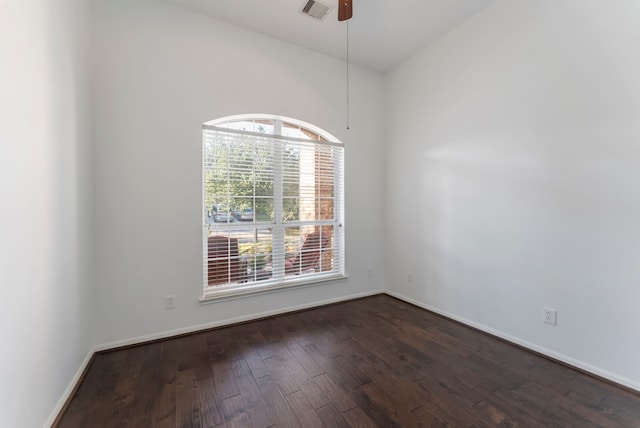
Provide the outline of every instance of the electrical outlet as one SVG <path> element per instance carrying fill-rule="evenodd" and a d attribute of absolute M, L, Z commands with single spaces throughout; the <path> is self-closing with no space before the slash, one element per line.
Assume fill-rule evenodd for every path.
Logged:
<path fill-rule="evenodd" d="M 373 269 L 374 268 L 370 267 L 368 269 L 368 276 L 369 278 L 373 277 Z"/>
<path fill-rule="evenodd" d="M 407 275 L 407 280 L 408 282 L 412 282 L 413 280 L 413 276 L 412 272 L 408 272 Z"/>
<path fill-rule="evenodd" d="M 166 296 L 165 297 L 165 309 L 174 309 L 175 307 L 175 296 L 173 295 L 168 295 Z"/>
<path fill-rule="evenodd" d="M 552 325 L 556 325 L 557 323 L 557 311 L 554 309 L 548 308 L 544 308 L 543 315 L 543 320 L 544 322 Z"/>

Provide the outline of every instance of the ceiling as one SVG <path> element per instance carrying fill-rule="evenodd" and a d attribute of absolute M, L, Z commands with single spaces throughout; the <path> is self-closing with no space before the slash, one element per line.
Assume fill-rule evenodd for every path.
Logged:
<path fill-rule="evenodd" d="M 489 0 L 354 0 L 353 17 L 348 23 L 350 62 L 385 73 L 414 53 L 493 1 Z M 207 15 L 211 17 L 252 31 L 341 59 L 346 59 L 347 23 L 337 21 L 337 0 L 317 0 L 333 7 L 322 22 L 299 13 L 308 0 L 164 0 Z"/>

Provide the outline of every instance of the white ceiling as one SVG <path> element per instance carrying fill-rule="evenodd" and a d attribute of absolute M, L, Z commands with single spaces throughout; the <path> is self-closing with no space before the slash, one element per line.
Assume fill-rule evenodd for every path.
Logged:
<path fill-rule="evenodd" d="M 354 16 L 349 22 L 350 62 L 383 72 L 388 71 L 408 57 L 493 1 L 489 0 L 354 0 L 353 10 Z M 164 0 L 171 3 L 197 11 L 216 19 L 284 41 L 341 59 L 346 59 L 347 23 L 337 21 L 337 0 L 317 0 L 333 7 L 328 16 L 321 22 L 299 13 L 307 0 Z"/>

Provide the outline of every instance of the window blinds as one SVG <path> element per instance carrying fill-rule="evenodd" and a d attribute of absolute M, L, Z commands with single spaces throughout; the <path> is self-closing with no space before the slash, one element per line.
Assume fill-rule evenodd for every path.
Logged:
<path fill-rule="evenodd" d="M 344 184 L 342 144 L 325 141 L 312 132 L 300 132 L 318 139 L 297 138 L 204 125 L 203 130 L 203 186 L 205 295 L 222 289 L 269 286 L 317 280 L 344 274 L 343 190 Z"/>

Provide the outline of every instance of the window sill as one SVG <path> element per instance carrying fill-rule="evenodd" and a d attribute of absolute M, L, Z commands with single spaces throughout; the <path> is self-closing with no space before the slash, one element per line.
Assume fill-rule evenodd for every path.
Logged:
<path fill-rule="evenodd" d="M 218 290 L 206 292 L 199 300 L 200 305 L 204 305 L 223 301 L 279 292 L 294 288 L 299 289 L 323 284 L 327 282 L 343 281 L 349 277 L 343 274 L 331 274 L 321 277 L 307 278 L 295 281 L 289 281 L 282 283 L 267 285 L 257 284 L 231 288 L 227 287 Z"/>

